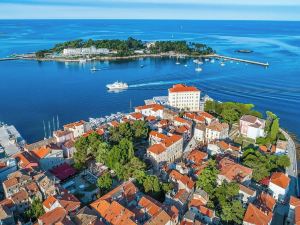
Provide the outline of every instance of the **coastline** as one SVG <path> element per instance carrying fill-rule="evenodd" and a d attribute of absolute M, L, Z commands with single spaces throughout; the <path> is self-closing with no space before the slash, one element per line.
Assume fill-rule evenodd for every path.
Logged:
<path fill-rule="evenodd" d="M 125 60 L 131 59 L 146 58 L 174 58 L 178 57 L 178 54 L 174 54 L 164 53 L 162 54 L 143 54 L 127 56 L 102 56 L 90 58 L 77 58 L 57 57 L 53 57 L 37 58 L 36 56 L 32 56 L 32 54 L 28 55 L 25 54 L 21 56 L 21 55 L 14 58 L 4 58 L 0 59 L 1 61 L 8 60 L 27 60 L 44 61 L 48 61 L 67 62 L 71 62 L 92 61 L 104 61 Z M 219 56 L 217 54 L 201 55 L 196 56 L 194 55 L 180 54 L 181 57 L 186 58 L 208 58 L 215 57 Z"/>

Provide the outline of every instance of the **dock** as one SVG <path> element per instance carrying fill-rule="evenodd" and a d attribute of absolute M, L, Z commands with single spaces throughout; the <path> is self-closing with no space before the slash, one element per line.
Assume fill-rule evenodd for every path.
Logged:
<path fill-rule="evenodd" d="M 225 56 L 219 55 L 214 55 L 213 57 L 226 60 L 230 60 L 240 62 L 251 64 L 262 66 L 267 67 L 269 66 L 269 63 L 258 62 L 256 61 L 248 60 L 237 58 Z"/>
<path fill-rule="evenodd" d="M 18 60 L 21 58 L 15 58 L 9 57 L 11 58 L 0 58 L 0 61 L 7 61 L 14 60 Z"/>

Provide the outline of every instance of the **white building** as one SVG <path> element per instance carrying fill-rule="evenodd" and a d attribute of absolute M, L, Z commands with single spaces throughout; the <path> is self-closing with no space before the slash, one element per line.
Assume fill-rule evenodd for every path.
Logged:
<path fill-rule="evenodd" d="M 157 104 L 148 104 L 150 105 L 139 106 L 135 108 L 135 112 L 137 112 L 141 113 L 145 116 L 153 116 L 157 118 L 162 119 L 163 117 L 164 106 Z"/>
<path fill-rule="evenodd" d="M 153 163 L 156 168 L 158 168 L 162 163 L 167 162 L 172 162 L 176 159 L 180 158 L 182 154 L 183 148 L 183 139 L 181 136 L 177 135 L 168 136 L 158 132 L 154 131 L 152 131 L 151 133 L 150 131 L 149 141 L 151 145 L 147 150 L 147 155 Z"/>
<path fill-rule="evenodd" d="M 63 151 L 62 149 L 50 146 L 43 146 L 32 150 L 31 153 L 36 157 L 41 168 L 46 171 L 52 169 L 52 168 L 61 164 L 64 163 L 65 159 L 64 161 Z"/>
<path fill-rule="evenodd" d="M 285 174 L 281 172 L 274 172 L 271 177 L 270 180 L 269 186 L 268 186 L 272 193 L 273 197 L 277 200 L 284 200 L 288 191 L 290 180 L 290 178 Z"/>
<path fill-rule="evenodd" d="M 276 144 L 275 154 L 285 154 L 287 152 L 288 142 L 286 141 L 278 140 Z"/>
<path fill-rule="evenodd" d="M 88 48 L 67 48 L 63 50 L 63 55 L 66 56 L 70 56 L 87 55 L 96 55 L 103 54 L 105 55 L 110 53 L 109 49 L 103 48 L 97 48 L 94 46 L 92 46 Z"/>
<path fill-rule="evenodd" d="M 265 120 L 261 119 L 251 115 L 245 115 L 241 117 L 239 127 L 241 135 L 253 139 L 255 139 L 259 137 L 263 137 L 265 134 L 264 130 L 265 126 Z"/>
<path fill-rule="evenodd" d="M 85 121 L 81 120 L 81 121 L 76 122 L 65 125 L 64 126 L 64 130 L 67 131 L 71 131 L 73 133 L 73 137 L 76 138 L 82 136 L 87 130 L 86 131 Z"/>
<path fill-rule="evenodd" d="M 226 123 L 221 123 L 217 121 L 214 121 L 206 127 L 205 136 L 207 144 L 208 143 L 217 140 L 223 140 L 227 138 L 228 138 L 229 134 L 229 125 Z"/>
<path fill-rule="evenodd" d="M 56 143 L 60 144 L 73 139 L 74 138 L 73 136 L 73 132 L 70 130 L 58 130 L 53 132 L 53 137 L 56 139 Z"/>
<path fill-rule="evenodd" d="M 11 158 L 7 159 L 5 161 L 1 161 L 0 164 L 0 181 L 2 182 L 7 179 L 7 176 L 13 172 L 17 171 L 17 163 L 15 159 L 14 158 Z"/>
<path fill-rule="evenodd" d="M 217 144 L 208 144 L 207 147 L 207 153 L 212 156 L 213 155 L 221 154 L 222 152 L 220 148 Z"/>
<path fill-rule="evenodd" d="M 197 124 L 194 129 L 194 137 L 196 140 L 200 142 L 204 142 L 205 140 L 205 134 L 206 128 L 205 124 Z"/>
<path fill-rule="evenodd" d="M 200 90 L 195 87 L 191 86 L 187 86 L 182 84 L 175 84 L 177 85 L 172 85 L 174 86 L 167 91 L 169 92 L 168 97 L 169 105 L 175 108 L 183 110 L 194 111 L 199 111 L 200 109 Z"/>

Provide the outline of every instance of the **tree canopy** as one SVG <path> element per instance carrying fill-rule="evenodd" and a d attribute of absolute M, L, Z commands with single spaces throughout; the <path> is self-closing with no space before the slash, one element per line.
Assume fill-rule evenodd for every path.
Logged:
<path fill-rule="evenodd" d="M 25 210 L 25 215 L 27 218 L 32 220 L 33 221 L 34 221 L 44 214 L 45 212 L 43 207 L 42 202 L 39 198 L 34 198 L 29 209 L 26 212 Z"/>
<path fill-rule="evenodd" d="M 269 176 L 270 176 L 271 172 L 278 171 L 284 171 L 286 167 L 290 166 L 290 161 L 287 155 L 277 155 L 263 154 L 259 151 L 251 148 L 249 149 L 248 149 L 243 152 L 242 161 L 243 165 L 253 169 L 253 179 L 257 182 Z"/>
<path fill-rule="evenodd" d="M 196 184 L 197 187 L 202 189 L 210 195 L 214 195 L 214 191 L 216 186 L 217 186 L 217 177 L 218 171 L 216 168 L 216 161 L 212 160 L 209 160 L 208 165 L 201 173 L 199 176 L 197 181 Z"/>
<path fill-rule="evenodd" d="M 256 116 L 260 118 L 262 118 L 262 114 L 260 112 L 253 110 L 254 106 L 253 104 L 247 104 L 232 102 L 226 102 L 222 103 L 214 101 L 207 101 L 205 104 L 205 111 L 210 113 L 218 117 L 225 122 L 232 124 L 236 122 L 240 119 L 241 116 L 246 115 L 251 115 Z"/>

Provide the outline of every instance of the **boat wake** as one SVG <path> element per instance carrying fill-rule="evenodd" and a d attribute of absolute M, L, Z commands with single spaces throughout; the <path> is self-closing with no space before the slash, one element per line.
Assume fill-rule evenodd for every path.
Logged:
<path fill-rule="evenodd" d="M 154 82 L 143 83 L 131 85 L 129 85 L 129 88 L 148 87 L 146 86 L 157 86 L 173 84 L 180 83 L 191 83 L 200 81 L 202 79 L 183 79 L 185 80 L 181 79 L 177 79 L 179 80 L 164 81 L 160 81 Z"/>

